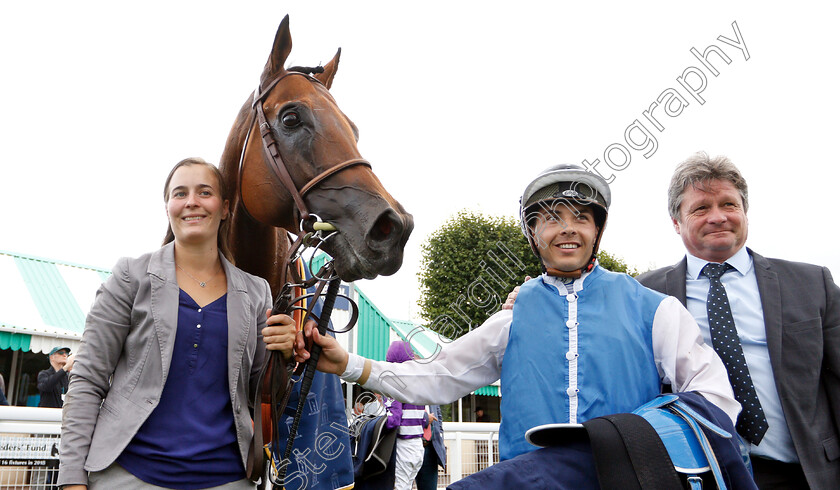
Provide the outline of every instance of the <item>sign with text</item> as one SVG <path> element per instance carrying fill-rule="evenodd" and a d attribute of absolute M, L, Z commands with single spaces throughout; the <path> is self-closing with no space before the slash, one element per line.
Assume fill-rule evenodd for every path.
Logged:
<path fill-rule="evenodd" d="M 58 459 L 58 451 L 59 439 L 55 437 L 46 437 L 36 436 L 32 437 L 0 435 L 0 466 L 46 466 L 49 461 Z"/>

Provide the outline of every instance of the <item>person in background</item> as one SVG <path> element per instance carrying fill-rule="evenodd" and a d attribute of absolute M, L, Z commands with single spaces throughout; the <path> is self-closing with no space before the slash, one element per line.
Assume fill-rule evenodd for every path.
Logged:
<path fill-rule="evenodd" d="M 475 440 L 476 462 L 479 471 L 487 467 L 489 459 L 489 450 L 487 440 Z M 489 422 L 489 418 L 485 413 L 483 407 L 477 406 L 474 412 L 475 418 L 475 422 Z"/>
<path fill-rule="evenodd" d="M 3 377 L 1 373 L 0 375 L 0 405 L 9 405 L 9 403 L 5 395 L 5 382 Z"/>
<path fill-rule="evenodd" d="M 475 422 L 488 422 L 489 420 L 485 413 L 483 408 L 479 406 L 480 407 L 476 407 L 475 412 Z"/>
<path fill-rule="evenodd" d="M 377 393 L 365 392 L 357 400 L 354 406 L 354 415 L 376 416 L 384 414 L 384 400 L 381 394 Z"/>
<path fill-rule="evenodd" d="M 50 367 L 39 372 L 37 379 L 37 387 L 40 393 L 39 407 L 56 408 L 63 408 L 65 394 L 67 393 L 69 374 L 73 367 L 74 363 L 74 356 L 70 356 L 70 348 L 66 347 L 54 347 L 49 354 Z"/>
<path fill-rule="evenodd" d="M 680 164 L 673 174 L 668 191 L 668 207 L 674 229 L 681 237 L 687 254 L 678 264 L 639 275 L 641 284 L 679 299 L 697 320 L 706 343 L 711 343 L 725 361 L 731 357 L 734 364 L 726 366 L 736 395 L 744 408 L 735 427 L 748 443 L 755 480 L 760 489 L 836 489 L 840 480 L 840 297 L 840 290 L 826 267 L 763 257 L 746 246 L 748 231 L 748 186 L 737 167 L 725 156 L 711 158 L 701 151 Z M 777 237 L 795 247 L 820 246 L 812 230 L 779 225 Z M 803 207 L 806 213 L 822 212 L 806 201 L 785 200 L 787 194 L 779 194 L 786 205 Z M 732 334 L 718 326 L 734 323 Z M 723 304 L 728 314 L 718 314 Z"/>
<path fill-rule="evenodd" d="M 442 413 L 439 405 L 428 405 L 425 410 L 428 415 L 429 424 L 424 430 L 423 440 L 424 452 L 423 462 L 419 471 L 415 479 L 417 490 L 436 490 L 438 481 L 438 467 L 445 469 L 447 460 L 446 449 L 443 438 Z"/>
<path fill-rule="evenodd" d="M 410 490 L 413 482 L 424 460 L 423 434 L 425 426 L 429 425 L 429 419 L 423 406 L 401 402 L 391 398 L 384 398 L 385 413 L 387 417 L 386 428 L 391 429 L 397 428 L 395 471 L 395 490 Z M 386 362 L 393 363 L 401 363 L 414 359 L 414 354 L 409 343 L 404 341 L 393 341 L 386 354 Z"/>
<path fill-rule="evenodd" d="M 193 157 L 177 163 L 165 181 L 163 198 L 169 226 L 161 248 L 138 258 L 121 258 L 99 290 L 87 318 L 63 412 L 58 483 L 66 490 L 155 489 L 159 488 L 233 490 L 256 488 L 246 476 L 246 466 L 253 433 L 253 402 L 259 373 L 269 348 L 290 356 L 296 329 L 292 317 L 271 314 L 272 300 L 268 283 L 233 266 L 227 245 L 229 209 L 228 193 L 217 167 Z M 265 325 L 273 325 L 273 335 L 263 336 Z"/>

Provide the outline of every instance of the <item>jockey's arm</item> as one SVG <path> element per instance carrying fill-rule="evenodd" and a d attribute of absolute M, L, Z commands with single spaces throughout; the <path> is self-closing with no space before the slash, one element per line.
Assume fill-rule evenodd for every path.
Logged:
<path fill-rule="evenodd" d="M 695 320 L 675 297 L 667 297 L 662 302 L 656 312 L 653 323 L 652 340 L 655 360 L 660 376 L 665 384 L 671 384 L 674 392 L 695 391 L 727 413 L 734 423 L 740 410 L 740 404 L 735 400 L 725 367 L 711 346 L 704 343 L 700 330 Z"/>
<path fill-rule="evenodd" d="M 295 350 L 297 362 L 304 362 L 309 356 L 304 347 L 304 336 L 310 337 L 323 348 L 318 364 L 319 370 L 340 375 L 346 382 L 355 382 L 369 389 L 399 400 L 416 404 L 447 404 L 499 379 L 502 361 L 507 343 L 512 314 L 511 310 L 503 310 L 490 317 L 484 324 L 449 344 L 444 344 L 431 356 L 401 363 L 390 363 L 370 360 L 347 352 L 331 337 L 319 335 L 314 325 L 308 323 L 298 337 Z"/>

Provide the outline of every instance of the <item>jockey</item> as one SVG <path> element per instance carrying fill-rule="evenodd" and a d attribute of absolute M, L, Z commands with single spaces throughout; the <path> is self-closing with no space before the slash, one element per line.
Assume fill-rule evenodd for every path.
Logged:
<path fill-rule="evenodd" d="M 397 429 L 395 472 L 395 490 L 410 490 L 416 476 L 422 465 L 424 456 L 423 437 L 423 430 L 429 423 L 428 415 L 425 411 L 425 407 L 402 402 L 389 398 L 385 398 L 384 405 L 386 410 L 387 420 L 386 427 L 390 429 Z M 409 343 L 404 341 L 393 341 L 386 354 L 386 362 L 395 363 L 401 363 L 413 359 L 414 355 Z"/>
<path fill-rule="evenodd" d="M 378 363 L 344 351 L 335 341 L 308 327 L 304 332 L 324 348 L 317 368 L 394 398 L 420 405 L 449 403 L 501 378 L 500 459 L 505 460 L 536 449 L 525 440 L 526 430 L 549 423 L 580 423 L 599 416 L 631 411 L 660 394 L 662 384 L 671 384 L 674 391 L 695 391 L 724 411 L 734 421 L 741 407 L 734 399 L 724 365 L 710 346 L 704 344 L 697 323 L 677 299 L 644 288 L 628 275 L 609 272 L 598 265 L 596 254 L 606 224 L 611 198 L 609 186 L 602 178 L 574 165 L 560 164 L 542 171 L 525 189 L 520 202 L 521 225 L 534 253 L 540 257 L 545 273 L 521 286 L 514 309 L 499 311 L 474 330 L 442 348 L 434 359 L 418 359 L 399 364 Z M 307 359 L 302 334 L 295 345 L 298 360 Z"/>

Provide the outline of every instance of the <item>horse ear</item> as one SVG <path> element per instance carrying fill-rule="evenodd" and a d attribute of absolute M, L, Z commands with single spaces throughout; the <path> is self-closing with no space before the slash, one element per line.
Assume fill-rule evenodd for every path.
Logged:
<path fill-rule="evenodd" d="M 262 80 L 268 80 L 285 70 L 285 63 L 292 49 L 292 40 L 289 28 L 289 15 L 287 14 L 279 25 L 274 41 L 272 50 L 267 62 L 262 76 Z"/>
<path fill-rule="evenodd" d="M 330 89 L 333 79 L 337 71 L 338 66 L 341 53 L 341 48 L 339 48 L 332 60 L 325 65 L 323 73 L 315 74 L 314 77 L 324 84 L 328 90 Z"/>

